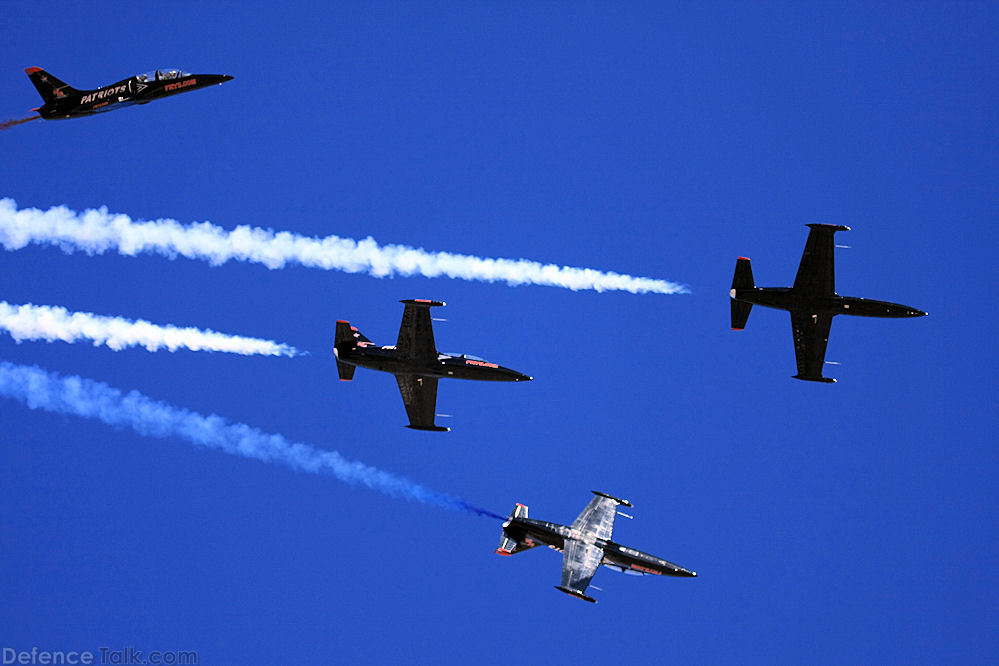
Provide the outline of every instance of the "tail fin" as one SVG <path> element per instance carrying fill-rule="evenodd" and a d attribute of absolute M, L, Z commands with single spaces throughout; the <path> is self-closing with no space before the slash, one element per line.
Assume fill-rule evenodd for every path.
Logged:
<path fill-rule="evenodd" d="M 752 303 L 735 300 L 737 291 L 743 289 L 754 289 L 755 285 L 749 258 L 739 257 L 737 261 L 730 292 L 731 302 L 731 326 L 733 330 L 743 330 L 746 324 L 752 308 Z"/>
<path fill-rule="evenodd" d="M 365 336 L 355 327 L 351 325 L 349 321 L 342 320 L 338 320 L 335 331 L 335 344 L 338 346 L 343 343 L 350 343 L 355 346 L 366 346 L 373 345 L 372 341 Z"/>
<path fill-rule="evenodd" d="M 45 103 L 54 103 L 61 99 L 71 95 L 78 94 L 80 91 L 72 87 L 38 67 L 29 67 L 24 70 L 27 75 L 38 91 Z"/>
<path fill-rule="evenodd" d="M 520 518 L 529 518 L 529 507 L 523 504 L 517 503 L 511 513 L 510 516 L 511 519 Z"/>
<path fill-rule="evenodd" d="M 501 537 L 501 541 L 495 553 L 502 555 L 507 556 L 533 548 L 537 545 L 533 540 L 528 539 L 524 541 L 520 541 L 510 536 L 504 528 Z M 517 503 L 510 515 L 510 521 L 504 524 L 506 527 L 514 518 L 528 518 L 528 506 Z"/>
<path fill-rule="evenodd" d="M 342 320 L 338 320 L 335 331 L 335 336 L 334 353 L 337 357 L 337 366 L 339 377 L 342 381 L 351 381 L 357 366 L 339 361 L 338 350 L 344 348 L 352 349 L 361 346 L 366 346 L 374 344 L 347 321 Z"/>

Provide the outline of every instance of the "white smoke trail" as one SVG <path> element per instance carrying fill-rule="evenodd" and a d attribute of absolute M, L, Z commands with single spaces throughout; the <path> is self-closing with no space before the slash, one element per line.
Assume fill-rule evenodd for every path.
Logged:
<path fill-rule="evenodd" d="M 249 355 L 294 356 L 301 353 L 293 347 L 267 340 L 231 335 L 189 327 L 159 326 L 143 320 L 134 321 L 119 317 L 102 316 L 86 312 L 72 312 L 58 306 L 14 305 L 0 300 L 0 330 L 6 330 L 16 341 L 31 340 L 62 341 L 71 343 L 83 339 L 92 341 L 95 346 L 105 345 L 117 351 L 128 347 L 141 346 L 149 351 L 186 349 L 194 351 L 213 351 Z"/>
<path fill-rule="evenodd" d="M 460 498 L 435 491 L 410 480 L 346 458 L 335 451 L 317 449 L 306 444 L 290 442 L 279 434 L 267 434 L 248 425 L 230 422 L 216 415 L 206 416 L 152 399 L 136 391 L 124 393 L 103 383 L 75 376 L 62 376 L 44 371 L 36 366 L 26 366 L 0 361 L 0 396 L 13 399 L 31 408 L 94 419 L 115 427 L 128 427 L 143 435 L 158 438 L 176 437 L 197 445 L 256 460 L 283 464 L 298 471 L 330 475 L 350 485 L 359 485 L 395 497 L 502 520 L 502 516 L 473 506 Z"/>
<path fill-rule="evenodd" d="M 30 243 L 58 246 L 66 252 L 83 251 L 93 255 L 116 249 L 120 254 L 133 256 L 142 253 L 158 254 L 172 258 L 182 256 L 219 265 L 231 260 L 259 263 L 275 270 L 289 264 L 353 273 L 364 272 L 376 277 L 421 275 L 429 278 L 444 277 L 519 285 L 528 284 L 560 287 L 573 290 L 620 291 L 665 294 L 687 293 L 686 287 L 669 281 L 537 262 L 524 259 L 495 259 L 443 252 L 431 252 L 403 245 L 379 245 L 371 236 L 361 241 L 335 236 L 317 238 L 241 225 L 230 231 L 207 222 L 184 225 L 175 220 L 134 221 L 125 215 L 109 214 L 105 208 L 77 213 L 61 205 L 45 211 L 29 208 L 19 210 L 11 198 L 0 199 L 0 241 L 7 250 L 21 249 Z"/>

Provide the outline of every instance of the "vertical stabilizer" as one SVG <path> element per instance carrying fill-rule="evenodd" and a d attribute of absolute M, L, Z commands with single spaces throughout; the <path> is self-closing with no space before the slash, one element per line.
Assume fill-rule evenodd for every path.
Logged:
<path fill-rule="evenodd" d="M 51 103 L 56 103 L 60 100 L 75 95 L 79 94 L 79 91 L 72 87 L 38 67 L 30 67 L 24 70 L 46 104 Z"/>

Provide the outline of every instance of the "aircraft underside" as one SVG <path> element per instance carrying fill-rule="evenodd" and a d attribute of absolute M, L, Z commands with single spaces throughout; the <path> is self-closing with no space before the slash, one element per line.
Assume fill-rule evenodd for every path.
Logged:
<path fill-rule="evenodd" d="M 793 377 L 801 380 L 832 383 L 836 380 L 823 376 L 824 361 L 833 317 L 837 315 L 890 318 L 902 318 L 922 316 L 927 313 L 912 307 L 880 300 L 838 296 L 835 292 L 834 261 L 834 233 L 849 229 L 840 225 L 810 224 L 811 228 L 793 287 L 765 288 L 756 287 L 749 259 L 745 257 L 738 258 L 730 292 L 731 306 L 731 325 L 733 330 L 744 330 L 753 305 L 789 310 L 798 372 Z"/>
<path fill-rule="evenodd" d="M 444 306 L 443 302 L 412 299 L 403 301 L 405 307 L 396 345 L 380 346 L 374 344 L 347 321 L 338 320 L 334 336 L 334 348 L 340 380 L 347 381 L 353 379 L 355 366 L 394 374 L 411 424 L 406 427 L 418 430 L 441 432 L 449 430 L 435 423 L 436 398 L 438 380 L 444 378 L 489 381 L 531 381 L 530 376 L 471 355 L 443 354 L 437 351 L 434 339 L 430 307 Z"/>

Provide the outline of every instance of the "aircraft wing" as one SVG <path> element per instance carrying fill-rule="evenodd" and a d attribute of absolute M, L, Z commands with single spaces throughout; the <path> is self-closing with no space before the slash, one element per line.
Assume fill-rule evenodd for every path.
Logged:
<path fill-rule="evenodd" d="M 832 315 L 826 314 L 801 314 L 791 311 L 791 319 L 798 374 L 794 376 L 799 379 L 832 383 L 834 379 L 823 377 L 822 373 L 828 340 L 831 327 Z"/>
<path fill-rule="evenodd" d="M 557 588 L 566 593 L 590 602 L 596 602 L 592 598 L 584 594 L 601 562 L 603 555 L 602 549 L 595 545 L 589 544 L 573 539 L 565 539 L 561 585 Z"/>
<path fill-rule="evenodd" d="M 440 303 L 429 301 L 406 300 L 405 306 L 396 346 L 396 358 L 421 363 L 430 363 L 436 360 L 438 356 L 434 339 L 430 309 L 431 305 L 439 305 Z"/>
<path fill-rule="evenodd" d="M 819 224 L 812 224 L 795 280 L 793 287 L 796 290 L 802 290 L 814 296 L 832 296 L 835 292 L 834 265 L 834 235 L 836 231 L 848 229 L 847 227 Z"/>
<path fill-rule="evenodd" d="M 602 496 L 595 496 L 571 525 L 572 529 L 579 530 L 587 535 L 606 540 L 610 540 L 613 532 L 616 510 L 618 502 L 608 497 Z"/>
<path fill-rule="evenodd" d="M 434 377 L 427 377 L 415 375 L 396 375 L 397 380 L 410 423 L 409 427 L 414 429 L 436 431 L 448 431 L 449 428 L 435 426 L 435 414 L 438 379 Z"/>

